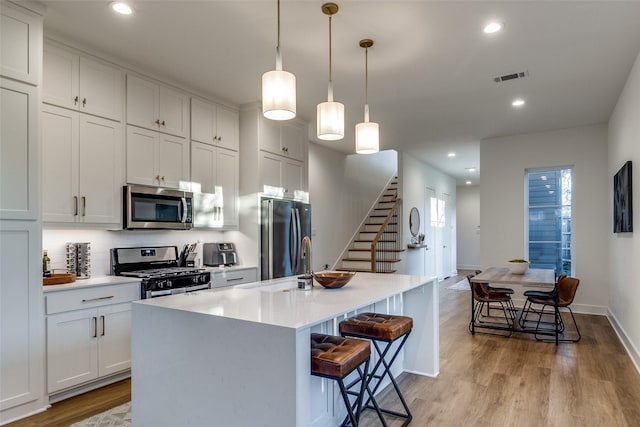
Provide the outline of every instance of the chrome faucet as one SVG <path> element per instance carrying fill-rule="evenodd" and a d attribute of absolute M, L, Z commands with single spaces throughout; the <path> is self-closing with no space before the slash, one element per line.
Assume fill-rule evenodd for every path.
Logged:
<path fill-rule="evenodd" d="M 311 240 L 308 236 L 304 236 L 301 243 L 301 259 L 306 260 L 306 267 L 304 271 L 304 276 L 308 277 L 312 276 L 312 270 L 311 247 Z"/>

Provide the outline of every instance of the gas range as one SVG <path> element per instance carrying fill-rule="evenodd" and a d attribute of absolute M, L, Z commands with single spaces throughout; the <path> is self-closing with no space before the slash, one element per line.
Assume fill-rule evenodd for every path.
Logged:
<path fill-rule="evenodd" d="M 201 268 L 179 266 L 178 250 L 176 246 L 160 246 L 156 247 L 111 248 L 111 274 L 116 275 L 141 278 L 141 298 L 145 299 L 154 297 L 188 292 L 210 288 L 210 273 Z"/>

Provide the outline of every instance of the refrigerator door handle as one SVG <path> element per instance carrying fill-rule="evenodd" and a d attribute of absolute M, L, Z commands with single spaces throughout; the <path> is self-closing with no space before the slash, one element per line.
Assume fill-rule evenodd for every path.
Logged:
<path fill-rule="evenodd" d="M 299 210 L 298 208 L 295 208 L 295 213 L 296 235 L 296 274 L 298 271 L 299 263 L 301 260 L 300 252 L 301 250 L 301 242 L 302 238 L 301 233 L 300 219 Z"/>
<path fill-rule="evenodd" d="M 292 274 L 297 274 L 297 259 L 298 247 L 297 249 L 298 241 L 298 233 L 296 220 L 295 209 L 291 207 L 290 216 L 290 231 L 291 229 L 290 238 L 289 253 L 292 270 Z"/>
<path fill-rule="evenodd" d="M 268 266 L 268 278 L 273 280 L 273 270 L 274 254 L 273 249 L 274 229 L 273 231 L 274 209 L 273 202 L 269 200 L 268 205 Z"/>

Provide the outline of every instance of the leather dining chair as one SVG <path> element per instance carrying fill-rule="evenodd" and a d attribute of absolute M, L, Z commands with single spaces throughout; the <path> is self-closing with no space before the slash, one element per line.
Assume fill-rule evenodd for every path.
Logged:
<path fill-rule="evenodd" d="M 551 295 L 545 296 L 528 296 L 527 301 L 530 307 L 529 312 L 534 312 L 538 314 L 538 318 L 536 323 L 535 334 L 536 339 L 540 341 L 549 341 L 539 337 L 539 335 L 555 336 L 555 342 L 580 342 L 581 336 L 575 317 L 570 306 L 574 300 L 580 280 L 572 277 L 564 277 L 559 280 L 555 288 L 556 292 Z M 564 308 L 568 309 L 575 327 L 575 337 L 560 339 L 558 336 L 566 331 L 565 325 L 561 315 L 560 308 Z M 542 322 L 542 316 L 552 314 L 554 317 L 554 321 Z M 547 327 L 541 328 L 540 325 L 545 323 L 554 325 L 553 329 Z M 542 305 L 542 308 L 535 310 L 531 309 L 532 304 Z M 553 307 L 553 312 L 545 312 L 546 307 Z"/>
<path fill-rule="evenodd" d="M 511 296 L 508 292 L 499 291 L 494 288 L 489 289 L 488 283 L 476 283 L 471 281 L 474 275 L 469 274 L 467 277 L 471 290 L 472 297 L 471 306 L 471 319 L 469 325 L 469 329 L 472 334 L 475 334 L 477 328 L 481 332 L 504 336 L 511 336 L 515 320 L 515 308 Z M 494 303 L 494 310 L 498 305 L 503 315 L 493 316 L 489 314 L 483 314 L 484 305 Z M 508 332 L 508 334 L 493 332 L 485 332 L 485 330 L 504 331 Z"/>

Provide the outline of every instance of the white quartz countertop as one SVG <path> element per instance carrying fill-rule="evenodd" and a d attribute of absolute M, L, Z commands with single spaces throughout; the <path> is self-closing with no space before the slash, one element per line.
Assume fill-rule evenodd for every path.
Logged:
<path fill-rule="evenodd" d="M 212 273 L 225 272 L 239 271 L 244 270 L 257 269 L 257 266 L 245 266 L 235 265 L 233 266 L 225 266 L 221 267 L 217 266 L 204 266 L 205 270 Z"/>
<path fill-rule="evenodd" d="M 122 276 L 100 276 L 98 277 L 92 277 L 88 279 L 81 279 L 71 283 L 56 285 L 49 285 L 43 286 L 43 293 L 58 291 L 61 291 L 84 288 L 100 286 L 113 285 L 128 283 L 139 283 L 142 279 Z"/>
<path fill-rule="evenodd" d="M 346 313 L 382 300 L 388 297 L 409 291 L 426 284 L 433 287 L 433 278 L 422 276 L 415 276 L 395 274 L 358 273 L 345 287 L 338 289 L 325 289 L 318 285 L 310 290 L 297 289 L 297 277 L 291 277 L 259 282 L 227 288 L 206 290 L 138 301 L 133 303 L 162 308 L 229 318 L 297 329 L 307 328 Z"/>

